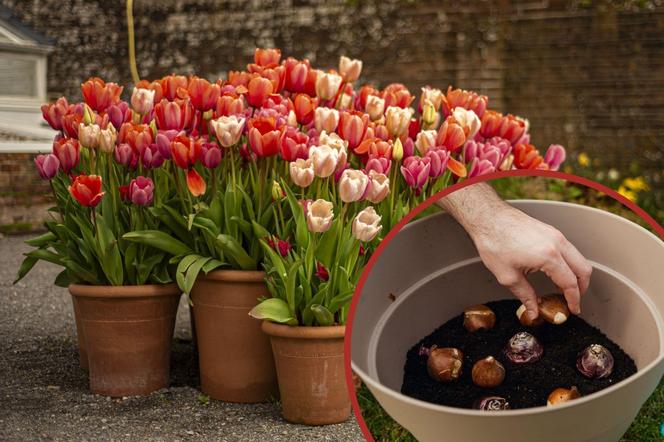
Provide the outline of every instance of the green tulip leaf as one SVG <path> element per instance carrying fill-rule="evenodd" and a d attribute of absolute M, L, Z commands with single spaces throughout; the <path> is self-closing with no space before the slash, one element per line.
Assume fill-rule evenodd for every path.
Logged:
<path fill-rule="evenodd" d="M 291 325 L 297 325 L 298 323 L 297 319 L 292 316 L 288 304 L 283 300 L 279 298 L 269 298 L 261 302 L 250 311 L 249 315 L 257 319 L 266 320 L 279 323 Z"/>

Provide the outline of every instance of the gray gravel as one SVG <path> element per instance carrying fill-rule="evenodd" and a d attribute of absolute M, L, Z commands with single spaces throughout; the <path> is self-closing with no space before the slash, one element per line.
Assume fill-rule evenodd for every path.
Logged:
<path fill-rule="evenodd" d="M 289 424 L 282 419 L 277 404 L 244 405 L 227 403 L 211 400 L 206 404 L 199 400 L 198 373 L 191 342 L 187 302 L 181 302 L 176 328 L 172 359 L 171 387 L 154 393 L 147 397 L 112 399 L 88 393 L 87 373 L 79 368 L 72 307 L 69 292 L 52 284 L 59 270 L 56 266 L 40 262 L 26 278 L 16 285 L 11 285 L 23 254 L 29 248 L 23 244 L 24 237 L 0 237 L 0 441 L 41 440 L 144 440 L 295 441 L 364 441 L 354 418 L 344 424 L 322 427 L 311 427 Z"/>

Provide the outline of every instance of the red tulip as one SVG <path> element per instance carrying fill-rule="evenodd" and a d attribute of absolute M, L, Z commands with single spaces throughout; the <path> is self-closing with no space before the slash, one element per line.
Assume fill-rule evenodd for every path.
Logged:
<path fill-rule="evenodd" d="M 402 84 L 394 83 L 389 85 L 383 90 L 382 94 L 385 101 L 385 109 L 387 109 L 391 106 L 394 106 L 402 108 L 407 108 L 410 104 L 414 98 L 406 87 Z"/>
<path fill-rule="evenodd" d="M 271 81 L 265 78 L 258 76 L 256 76 L 249 81 L 248 85 L 247 100 L 250 105 L 254 107 L 262 107 L 265 102 L 274 89 Z"/>
<path fill-rule="evenodd" d="M 103 112 L 111 105 L 119 102 L 123 88 L 115 83 L 106 83 L 101 79 L 97 77 L 91 78 L 81 85 L 81 88 L 85 103 L 93 110 L 97 112 Z"/>
<path fill-rule="evenodd" d="M 80 113 L 69 113 L 65 115 L 61 118 L 62 126 L 62 130 L 65 136 L 69 138 L 78 138 L 78 129 L 80 124 L 83 120 L 83 115 Z"/>
<path fill-rule="evenodd" d="M 299 61 L 291 57 L 290 57 L 284 61 L 284 66 L 286 70 L 285 89 L 291 92 L 296 93 L 305 91 L 305 86 L 308 80 L 310 68 L 309 62 L 307 60 L 303 61 Z"/>
<path fill-rule="evenodd" d="M 70 194 L 82 205 L 88 207 L 94 207 L 98 205 L 105 193 L 101 191 L 102 187 L 102 177 L 95 175 L 82 175 L 77 176 L 69 187 Z"/>
<path fill-rule="evenodd" d="M 299 158 L 306 159 L 308 158 L 308 143 L 309 137 L 305 134 L 292 127 L 288 127 L 281 136 L 280 143 L 280 152 L 283 159 L 290 162 Z"/>
<path fill-rule="evenodd" d="M 171 143 L 171 152 L 173 160 L 177 166 L 183 169 L 188 169 L 193 166 L 200 157 L 202 148 L 202 139 L 194 139 L 183 134 L 175 137 Z"/>
<path fill-rule="evenodd" d="M 363 112 L 355 111 L 345 111 L 340 113 L 340 120 L 337 129 L 337 133 L 345 140 L 349 143 L 349 148 L 354 149 L 359 145 L 364 138 L 366 133 L 369 121 L 369 116 Z"/>
<path fill-rule="evenodd" d="M 162 93 L 164 98 L 169 101 L 173 101 L 177 98 L 184 98 L 179 96 L 179 90 L 183 89 L 186 90 L 188 83 L 186 76 L 171 75 L 163 77 L 160 81 Z"/>
<path fill-rule="evenodd" d="M 65 97 L 61 97 L 54 103 L 42 105 L 41 109 L 43 117 L 53 129 L 58 130 L 62 130 L 62 117 L 67 114 L 69 109 L 69 105 Z"/>
<path fill-rule="evenodd" d="M 129 144 L 136 155 L 140 155 L 144 149 L 154 142 L 152 129 L 146 124 L 123 123 L 118 134 L 117 143 L 120 144 L 125 143 Z"/>
<path fill-rule="evenodd" d="M 443 146 L 452 153 L 462 147 L 466 140 L 466 135 L 463 127 L 452 117 L 448 117 L 439 128 L 436 139 L 436 144 L 439 146 Z"/>
<path fill-rule="evenodd" d="M 310 124 L 313 120 L 315 115 L 315 110 L 317 106 L 317 100 L 306 94 L 302 93 L 296 95 L 294 101 L 293 101 L 296 118 L 298 123 L 302 125 L 306 125 Z"/>
<path fill-rule="evenodd" d="M 519 144 L 514 149 L 514 166 L 519 169 L 536 169 L 544 167 L 548 167 L 536 147 L 531 144 Z"/>
<path fill-rule="evenodd" d="M 276 66 L 280 63 L 281 53 L 280 49 L 268 49 L 256 48 L 254 54 L 254 63 L 259 66 L 271 68 Z"/>
<path fill-rule="evenodd" d="M 194 110 L 189 100 L 185 100 L 177 99 L 171 102 L 164 99 L 155 106 L 154 112 L 157 128 L 161 130 L 176 130 L 180 131 L 191 126 L 194 119 Z"/>
<path fill-rule="evenodd" d="M 276 155 L 279 150 L 279 141 L 281 133 L 280 131 L 276 129 L 276 120 L 271 117 L 260 117 L 249 120 L 248 126 L 249 128 L 249 140 L 252 150 L 259 156 L 264 157 Z"/>
<path fill-rule="evenodd" d="M 63 172 L 68 173 L 79 164 L 79 147 L 78 140 L 71 138 L 59 138 L 54 141 L 53 146 L 53 153 L 58 159 Z"/>
<path fill-rule="evenodd" d="M 325 267 L 319 262 L 316 262 L 316 270 L 315 274 L 320 280 L 325 281 L 329 280 L 329 274 Z"/>
<path fill-rule="evenodd" d="M 120 196 L 121 201 L 129 201 L 129 185 L 121 185 L 117 187 L 119 188 L 118 189 Z"/>
<path fill-rule="evenodd" d="M 198 173 L 193 167 L 187 173 L 186 180 L 188 188 L 190 192 L 193 196 L 197 197 L 204 194 L 206 190 L 206 184 L 202 177 Z"/>
<path fill-rule="evenodd" d="M 215 107 L 216 102 L 220 95 L 220 87 L 216 84 L 212 84 L 205 79 L 200 78 L 193 76 L 189 81 L 187 88 L 187 93 L 193 106 L 198 110 L 205 112 Z"/>

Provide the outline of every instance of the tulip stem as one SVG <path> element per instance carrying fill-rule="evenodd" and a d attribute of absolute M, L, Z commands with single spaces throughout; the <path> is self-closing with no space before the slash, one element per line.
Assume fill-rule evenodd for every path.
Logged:
<path fill-rule="evenodd" d="M 128 49 L 129 61 L 132 78 L 135 86 L 140 82 L 140 77 L 138 72 L 136 63 L 135 44 L 134 26 L 133 9 L 133 0 L 126 0 L 126 16 L 127 20 L 128 40 Z"/>

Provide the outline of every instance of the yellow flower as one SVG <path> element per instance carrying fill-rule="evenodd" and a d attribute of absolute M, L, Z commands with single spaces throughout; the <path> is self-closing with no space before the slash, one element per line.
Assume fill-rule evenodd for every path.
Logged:
<path fill-rule="evenodd" d="M 591 161 L 589 156 L 585 153 L 584 154 L 583 152 L 578 155 L 577 160 L 580 166 L 581 165 L 583 167 L 587 167 L 589 166 Z"/>
<path fill-rule="evenodd" d="M 641 176 L 634 178 L 625 178 L 623 181 L 623 185 L 629 189 L 636 192 L 645 191 L 649 191 L 649 186 L 643 177 Z"/>
<path fill-rule="evenodd" d="M 625 186 L 621 185 L 618 189 L 618 193 L 625 197 L 631 201 L 635 202 L 637 199 L 637 193 L 626 188 Z"/>

